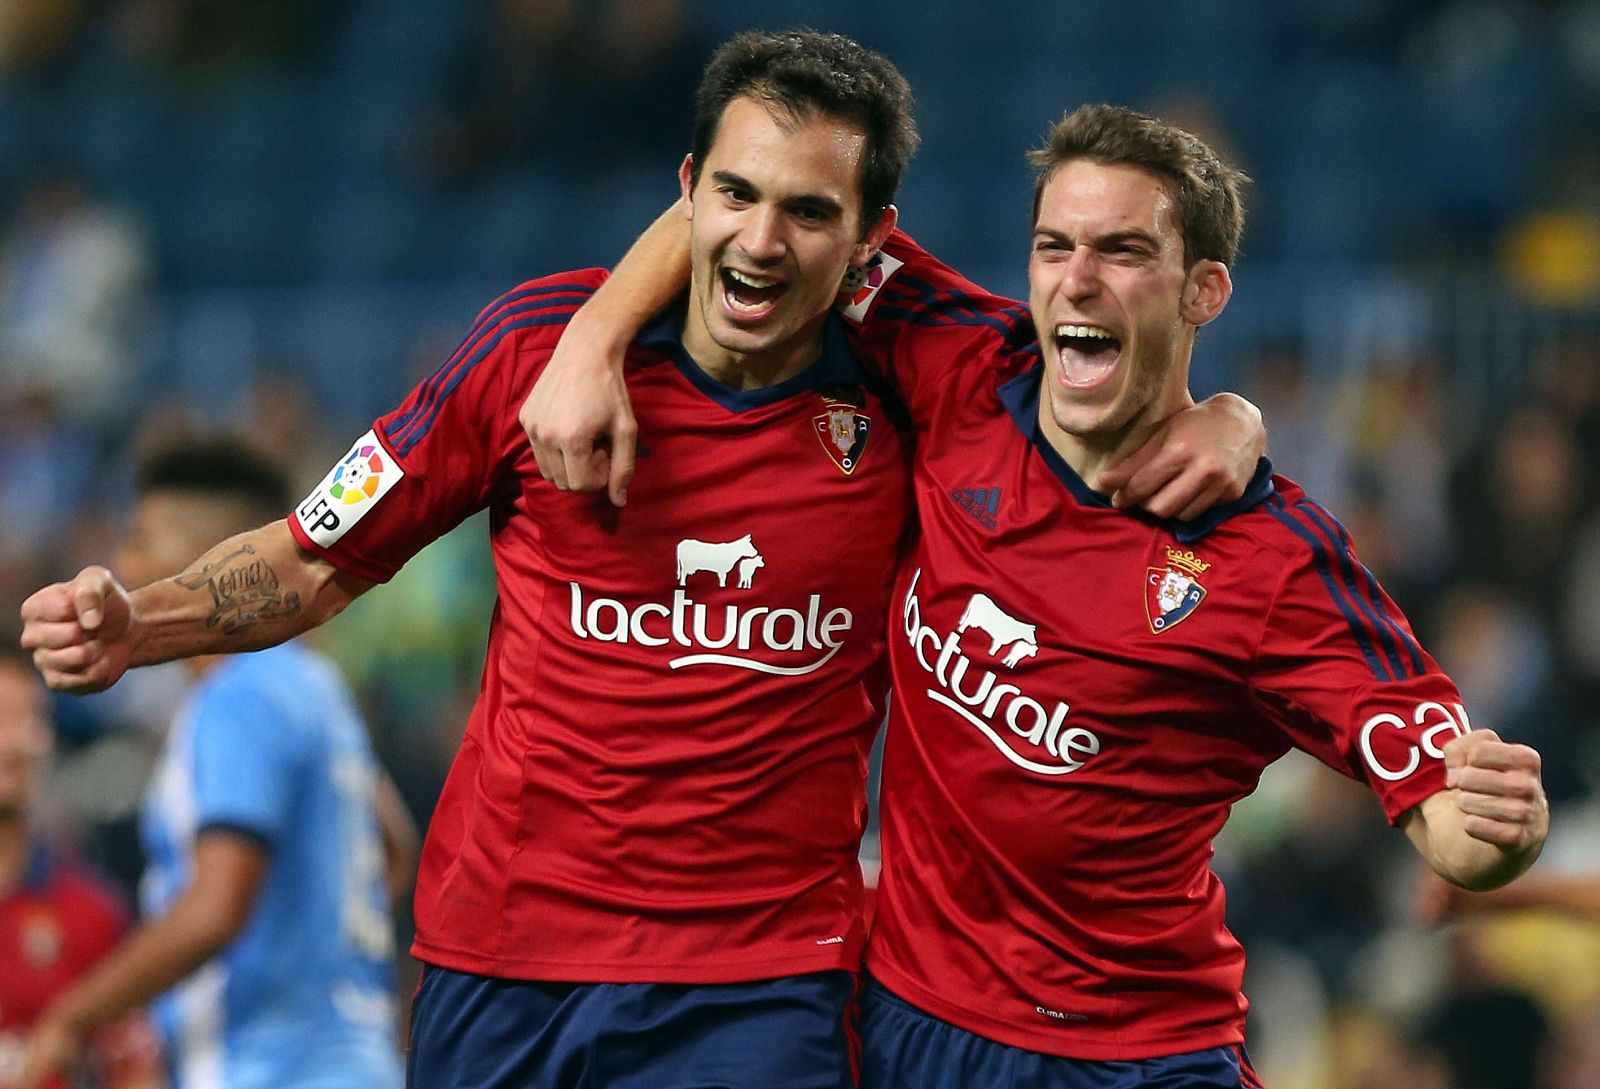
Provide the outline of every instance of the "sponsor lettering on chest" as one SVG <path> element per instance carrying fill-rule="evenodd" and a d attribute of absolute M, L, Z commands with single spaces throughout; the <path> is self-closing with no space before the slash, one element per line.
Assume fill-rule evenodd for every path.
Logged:
<path fill-rule="evenodd" d="M 1089 730 L 1065 724 L 1071 708 L 1065 701 L 1033 698 L 1016 685 L 1002 680 L 1003 672 L 1040 653 L 1037 625 L 1013 615 L 985 593 L 973 593 L 966 602 L 954 630 L 942 631 L 923 620 L 923 606 L 917 592 L 923 573 L 919 568 L 913 575 L 902 610 L 904 634 L 919 665 L 932 679 L 925 695 L 980 731 L 1008 761 L 1026 770 L 1051 777 L 1074 772 L 1101 750 L 1100 738 Z"/>
<path fill-rule="evenodd" d="M 849 608 L 824 606 L 821 593 L 808 593 L 803 609 L 759 604 L 762 589 L 778 588 L 776 596 L 793 600 L 802 588 L 782 584 L 783 573 L 770 568 L 750 533 L 725 541 L 679 540 L 674 553 L 676 586 L 669 600 L 626 601 L 588 593 L 578 581 L 569 582 L 571 631 L 578 639 L 682 649 L 667 660 L 669 669 L 708 665 L 732 667 L 781 676 L 805 675 L 822 668 L 843 648 L 855 622 Z M 731 604 L 711 605 L 693 596 L 711 589 L 728 590 L 731 581 L 738 600 Z"/>

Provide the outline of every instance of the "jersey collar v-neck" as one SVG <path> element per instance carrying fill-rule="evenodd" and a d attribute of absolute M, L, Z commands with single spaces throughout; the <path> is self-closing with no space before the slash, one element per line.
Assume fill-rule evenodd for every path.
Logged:
<path fill-rule="evenodd" d="M 1039 399 L 1042 393 L 1043 364 L 1032 367 L 1000 385 L 998 393 L 1015 424 L 1052 472 L 1083 505 L 1112 509 L 1110 497 L 1091 488 L 1048 441 L 1039 422 Z M 1257 506 L 1274 493 L 1270 459 L 1262 457 L 1243 495 L 1235 501 L 1214 507 L 1195 519 L 1187 521 L 1157 518 L 1142 511 L 1128 512 L 1166 528 L 1181 543 L 1191 543 L 1199 540 L 1230 518 Z"/>
<path fill-rule="evenodd" d="M 824 325 L 820 357 L 797 375 L 773 386 L 750 389 L 734 389 L 705 372 L 682 345 L 684 314 L 680 304 L 670 308 L 640 332 L 636 339 L 637 346 L 661 352 L 672 360 L 687 380 L 708 397 L 732 412 L 740 413 L 776 403 L 797 393 L 828 386 L 866 383 L 865 373 L 851 350 L 841 318 L 830 312 Z"/>

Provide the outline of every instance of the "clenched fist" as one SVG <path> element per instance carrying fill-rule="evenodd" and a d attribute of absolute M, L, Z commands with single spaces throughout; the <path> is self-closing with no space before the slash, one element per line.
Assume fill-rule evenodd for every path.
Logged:
<path fill-rule="evenodd" d="M 40 589 L 23 602 L 20 613 L 24 626 L 20 644 L 32 652 L 35 664 L 50 688 L 61 691 L 83 693 L 100 691 L 114 684 L 128 668 L 132 651 L 133 614 L 129 594 L 107 568 L 97 566 L 86 568 L 71 582 L 57 583 Z"/>

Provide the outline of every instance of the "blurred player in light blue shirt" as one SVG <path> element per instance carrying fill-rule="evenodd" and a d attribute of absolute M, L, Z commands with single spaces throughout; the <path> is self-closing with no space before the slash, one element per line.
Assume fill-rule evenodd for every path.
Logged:
<path fill-rule="evenodd" d="M 395 875 L 414 858 L 415 833 L 375 760 L 352 696 L 330 662 L 294 643 L 252 654 L 189 659 L 198 680 L 176 719 L 147 792 L 141 828 L 148 864 L 140 895 L 147 922 L 97 970 L 59 1000 L 32 1040 L 25 1085 L 48 1074 L 83 1034 L 127 1006 L 149 999 L 164 1036 L 176 1089 L 397 1089 L 404 1082 L 397 1049 L 389 898 Z M 141 467 L 135 520 L 117 562 L 121 574 L 134 585 L 177 572 L 208 544 L 282 514 L 291 501 L 278 470 L 233 440 L 188 441 L 155 454 Z M 224 626 L 298 607 L 298 598 L 281 592 L 271 567 L 258 563 L 242 577 L 210 580 L 215 624 Z"/>
<path fill-rule="evenodd" d="M 376 773 L 366 734 L 344 684 L 326 661 L 294 643 L 246 656 L 223 659 L 203 677 L 174 728 L 146 799 L 141 832 L 149 863 L 139 897 L 146 916 L 163 915 L 191 882 L 196 835 L 222 833 L 256 842 L 272 860 L 244 930 L 217 958 L 154 1003 L 154 1012 L 169 1046 L 175 1076 L 182 1087 L 380 1086 L 400 1083 L 395 1057 L 392 944 L 380 835 L 372 803 Z"/>

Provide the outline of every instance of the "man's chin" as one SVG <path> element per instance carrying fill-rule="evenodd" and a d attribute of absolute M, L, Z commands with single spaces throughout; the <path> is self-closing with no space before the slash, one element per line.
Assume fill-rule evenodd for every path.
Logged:
<path fill-rule="evenodd" d="M 778 331 L 764 327 L 753 328 L 720 322 L 709 330 L 713 339 L 723 350 L 743 356 L 754 356 L 772 350 L 781 338 Z"/>
<path fill-rule="evenodd" d="M 1048 411 L 1057 429 L 1072 437 L 1087 440 L 1115 431 L 1116 404 L 1112 403 L 1104 404 L 1070 402 L 1057 395 L 1051 395 Z"/>

